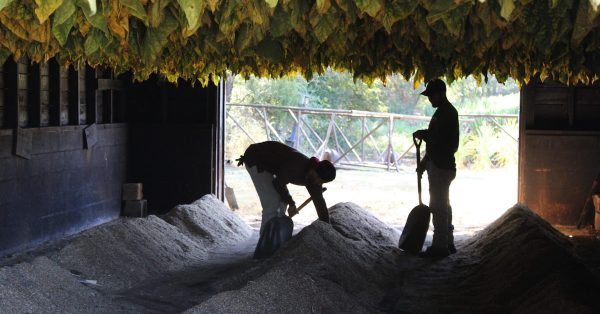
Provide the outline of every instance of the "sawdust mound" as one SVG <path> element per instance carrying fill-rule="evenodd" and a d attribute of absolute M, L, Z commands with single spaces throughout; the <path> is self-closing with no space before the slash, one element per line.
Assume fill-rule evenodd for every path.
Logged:
<path fill-rule="evenodd" d="M 288 267 L 277 267 L 264 274 L 259 280 L 250 283 L 241 289 L 220 293 L 201 305 L 183 313 L 311 313 L 371 313 L 348 294 L 338 285 L 328 280 L 312 276 L 301 271 L 297 271 Z"/>
<path fill-rule="evenodd" d="M 190 238 L 207 246 L 221 245 L 225 245 L 245 240 L 252 234 L 252 230 L 241 218 L 226 207 L 225 204 L 213 195 L 206 195 L 191 204 L 183 205 L 179 205 L 175 207 L 163 217 L 164 220 L 173 225 Z"/>
<path fill-rule="evenodd" d="M 510 209 L 502 216 L 459 248 L 459 252 L 455 255 L 432 263 L 427 267 L 406 274 L 393 297 L 396 301 L 394 308 L 389 310 L 397 312 L 428 313 L 432 312 L 445 313 L 600 313 L 600 307 L 597 300 L 600 287 L 597 280 L 574 254 L 571 241 L 526 207 L 518 205 Z"/>
<path fill-rule="evenodd" d="M 498 312 L 593 313 L 600 312 L 600 306 L 597 301 L 600 288 L 597 280 L 573 253 L 572 245 L 568 238 L 556 230 L 547 222 L 525 207 L 517 205 L 509 210 L 500 218 L 467 243 L 465 247 L 466 253 L 479 257 L 475 273 L 462 283 L 465 287 L 478 286 L 477 301 L 484 305 L 496 304 Z"/>
<path fill-rule="evenodd" d="M 129 219 L 121 219 L 85 232 L 79 236 L 52 257 L 61 265 L 66 268 L 82 274 L 87 278 L 97 280 L 99 285 L 114 289 L 129 288 L 143 280 L 167 271 L 180 269 L 187 264 L 199 261 L 206 256 L 207 248 L 189 238 L 174 226 L 155 216 L 151 215 L 145 218 Z"/>
<path fill-rule="evenodd" d="M 248 226 L 213 196 L 206 196 L 191 204 L 177 206 L 167 214 L 165 220 L 152 215 L 145 218 L 121 219 L 89 230 L 76 237 L 73 241 L 52 256 L 61 266 L 82 274 L 87 278 L 97 280 L 100 286 L 109 289 L 121 289 L 130 288 L 146 279 L 172 271 L 178 270 L 206 259 L 208 252 L 217 246 L 226 244 L 249 237 L 251 232 Z"/>
<path fill-rule="evenodd" d="M 39 257 L 29 262 L 24 262 L 13 266 L 0 268 L 0 308 L 2 313 L 85 313 L 98 312 L 113 313 L 121 311 L 126 312 L 140 310 L 135 308 L 128 308 L 116 304 L 109 298 L 89 287 L 80 283 L 80 279 L 54 262 L 45 257 Z"/>
<path fill-rule="evenodd" d="M 216 295 L 188 312 L 192 313 L 213 312 L 231 313 L 240 312 L 276 312 L 303 311 L 360 313 L 373 311 L 384 294 L 383 288 L 395 272 L 395 260 L 398 256 L 396 246 L 399 234 L 357 205 L 350 203 L 340 203 L 330 208 L 331 225 L 317 221 L 305 228 L 287 243 L 271 258 L 263 261 L 227 282 L 220 290 L 231 290 Z"/>

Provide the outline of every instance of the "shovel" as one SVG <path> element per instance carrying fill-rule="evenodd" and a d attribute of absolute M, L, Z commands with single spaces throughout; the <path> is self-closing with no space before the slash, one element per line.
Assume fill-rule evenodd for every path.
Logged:
<path fill-rule="evenodd" d="M 273 218 L 266 223 L 261 234 L 254 253 L 254 258 L 257 259 L 267 258 L 274 254 L 278 248 L 292 237 L 294 226 L 292 219 L 288 216 L 284 214 L 283 216 Z M 302 203 L 297 209 L 296 214 L 309 203 L 312 201 L 312 197 L 310 197 Z M 328 189 L 323 188 L 323 193 Z"/>
<path fill-rule="evenodd" d="M 422 173 L 418 172 L 418 187 L 419 205 L 413 208 L 409 214 L 404 228 L 399 241 L 399 248 L 407 252 L 414 254 L 420 252 L 424 243 L 429 226 L 431 217 L 430 208 L 422 203 L 421 192 L 422 192 L 421 183 Z M 413 134 L 413 139 L 417 152 L 417 168 L 420 169 L 421 162 L 420 155 L 420 148 L 422 140 L 416 138 Z"/>

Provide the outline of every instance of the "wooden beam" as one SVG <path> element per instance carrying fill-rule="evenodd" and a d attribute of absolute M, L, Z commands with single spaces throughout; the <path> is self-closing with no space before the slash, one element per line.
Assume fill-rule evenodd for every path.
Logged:
<path fill-rule="evenodd" d="M 3 128 L 5 124 L 4 120 L 5 116 L 5 95 L 4 90 L 5 86 L 4 79 L 4 69 L 3 65 L 0 65 L 0 129 L 2 129 Z"/>
<path fill-rule="evenodd" d="M 254 143 L 256 143 L 256 142 L 252 137 L 241 125 L 228 111 L 227 113 L 227 117 L 229 117 L 240 130 Z"/>
<path fill-rule="evenodd" d="M 313 151 L 316 151 L 317 150 L 315 146 L 310 138 L 302 126 L 303 122 L 302 118 L 299 112 L 298 118 L 294 115 L 293 111 L 289 110 L 289 112 L 298 125 L 298 127 L 301 132 L 307 140 Z"/>
<path fill-rule="evenodd" d="M 96 70 L 90 67 L 87 67 L 81 71 L 85 71 L 85 109 L 87 110 L 84 111 L 86 115 L 84 119 L 85 124 L 101 123 L 102 117 L 98 114 L 102 112 L 101 110 L 101 104 L 98 103 L 98 94 L 97 90 L 98 86 L 97 81 L 97 74 Z"/>
<path fill-rule="evenodd" d="M 73 125 L 78 125 L 82 124 L 81 118 L 81 114 L 85 112 L 82 102 L 81 95 L 82 91 L 81 90 L 82 86 L 80 78 L 81 74 L 81 71 L 77 71 L 72 65 L 64 74 L 66 74 L 67 86 L 61 86 L 61 90 L 66 89 L 67 98 L 66 101 L 68 116 L 68 124 Z M 64 97 L 61 101 L 61 125 L 63 122 L 63 113 L 65 102 Z"/>
<path fill-rule="evenodd" d="M 263 112 L 262 114 L 260 110 L 257 110 L 257 111 L 261 117 L 262 117 L 265 124 L 265 126 L 267 129 L 267 136 L 270 141 L 269 130 L 277 137 L 277 138 L 280 142 L 284 143 L 284 142 L 281 138 L 277 132 L 268 120 L 266 114 L 266 109 L 264 113 Z"/>
<path fill-rule="evenodd" d="M 368 137 L 381 127 L 381 126 L 385 124 L 385 121 L 383 121 L 372 130 L 364 137 L 362 138 L 348 150 L 345 152 L 333 162 L 334 164 L 336 163 L 344 157 L 352 150 L 359 145 Z"/>
<path fill-rule="evenodd" d="M 336 122 L 334 122 L 335 126 L 342 136 L 348 146 L 349 147 L 353 146 L 352 145 L 339 126 Z M 361 158 L 355 150 L 352 150 L 352 152 L 355 156 L 359 162 L 362 162 L 362 160 Z"/>
<path fill-rule="evenodd" d="M 27 83 L 26 87 L 27 93 L 28 121 L 26 125 L 19 125 L 22 127 L 28 126 L 37 127 L 41 127 L 41 104 L 40 91 L 41 87 L 40 76 L 40 63 L 34 63 L 29 65 L 28 65 L 26 74 L 27 76 Z"/>
<path fill-rule="evenodd" d="M 17 63 L 10 57 L 5 63 L 3 67 L 5 93 L 4 94 L 4 128 L 18 128 L 18 116 L 17 97 L 18 99 L 17 88 L 18 83 L 17 76 Z"/>
<path fill-rule="evenodd" d="M 56 126 L 61 125 L 61 114 L 60 110 L 61 96 L 61 67 L 55 59 L 51 59 L 48 63 L 48 101 L 49 121 L 49 125 Z"/>
<path fill-rule="evenodd" d="M 17 63 L 17 120 L 17 127 L 27 127 L 29 124 L 29 115 L 28 111 L 29 107 L 29 99 L 28 86 L 29 82 L 28 73 L 28 62 L 26 58 L 21 58 Z"/>

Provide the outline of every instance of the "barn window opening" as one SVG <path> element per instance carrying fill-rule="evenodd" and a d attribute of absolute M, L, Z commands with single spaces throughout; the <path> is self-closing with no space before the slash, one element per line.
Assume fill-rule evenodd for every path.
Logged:
<path fill-rule="evenodd" d="M 365 208 L 385 223 L 401 229 L 409 212 L 417 203 L 416 151 L 412 138 L 412 132 L 427 127 L 434 110 L 425 96 L 419 94 L 425 88 L 397 75 L 388 76 L 386 82 L 376 81 L 368 84 L 359 80 L 354 81 L 351 74 L 328 70 L 324 73 L 309 80 L 298 76 L 274 80 L 253 77 L 229 76 L 226 86 L 225 182 L 227 204 L 239 213 L 251 226 L 260 227 L 261 206 L 251 179 L 244 167 L 238 167 L 235 161 L 250 144 L 269 140 L 282 142 L 297 149 L 305 155 L 332 160 L 338 169 L 338 175 L 324 194 L 328 207 L 340 202 L 353 202 Z M 520 87 L 511 78 L 501 84 L 491 75 L 486 82 L 478 82 L 471 76 L 448 84 L 447 97 L 459 112 L 460 144 L 455 156 L 458 170 L 451 187 L 450 200 L 453 207 L 456 235 L 470 236 L 496 219 L 517 201 L 517 181 Z M 318 218 L 313 206 L 309 205 L 294 220 L 296 224 L 307 225 Z M 287 185 L 296 203 L 302 203 L 309 195 L 304 187 Z M 423 202 L 428 203 L 428 183 L 426 173 L 423 177 Z M 425 143 L 420 150 L 425 154 Z"/>

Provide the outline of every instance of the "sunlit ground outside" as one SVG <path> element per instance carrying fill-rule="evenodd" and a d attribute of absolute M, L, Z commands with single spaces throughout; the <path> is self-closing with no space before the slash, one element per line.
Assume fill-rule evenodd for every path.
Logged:
<path fill-rule="evenodd" d="M 339 170 L 336 180 L 325 185 L 328 189 L 324 194 L 328 207 L 340 202 L 353 202 L 363 207 L 384 222 L 400 230 L 404 225 L 410 210 L 418 204 L 417 179 L 414 169 L 406 167 L 399 172 L 380 170 Z M 470 236 L 483 228 L 496 219 L 517 201 L 517 169 L 513 167 L 500 169 L 476 170 L 458 169 L 456 178 L 451 185 L 451 203 L 453 208 L 455 236 Z M 233 188 L 240 208 L 238 212 L 249 224 L 255 227 L 260 226 L 261 210 L 259 200 L 251 180 L 245 168 L 228 165 L 226 173 L 226 183 Z M 318 218 L 312 203 L 306 207 L 293 219 L 296 225 L 308 225 Z M 305 187 L 288 185 L 291 193 L 298 205 L 309 197 Z M 428 183 L 426 173 L 423 178 L 423 202 L 428 205 Z"/>

